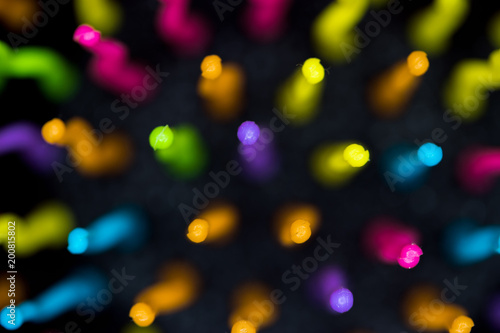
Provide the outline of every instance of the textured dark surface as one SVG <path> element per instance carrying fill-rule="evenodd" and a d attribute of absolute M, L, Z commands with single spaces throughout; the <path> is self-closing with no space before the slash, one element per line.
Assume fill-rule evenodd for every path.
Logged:
<path fill-rule="evenodd" d="M 151 102 L 132 110 L 129 117 L 121 121 L 109 108 L 115 98 L 90 82 L 84 71 L 89 56 L 70 40 L 75 27 L 71 5 L 66 5 L 29 44 L 52 46 L 66 55 L 82 71 L 82 86 L 76 97 L 65 105 L 51 105 L 38 94 L 35 85 L 28 81 L 10 82 L 0 97 L 2 126 L 18 119 L 30 120 L 40 125 L 57 115 L 65 120 L 75 115 L 86 117 L 95 127 L 105 116 L 132 138 L 136 151 L 133 165 L 125 175 L 111 179 L 86 179 L 75 173 L 65 175 L 61 184 L 54 175 L 44 178 L 32 173 L 16 156 L 0 156 L 2 197 L 0 211 L 14 211 L 23 215 L 44 199 L 59 198 L 72 208 L 81 227 L 119 204 L 133 202 L 143 206 L 151 220 L 153 235 L 144 249 L 131 255 L 112 252 L 93 257 L 70 256 L 65 250 L 44 252 L 18 262 L 18 271 L 29 285 L 28 296 L 33 297 L 83 263 L 96 265 L 110 276 L 110 270 L 123 268 L 136 277 L 89 325 L 73 311 L 52 322 L 40 326 L 26 325 L 25 332 L 53 329 L 63 330 L 66 321 L 75 320 L 85 332 L 117 332 L 129 321 L 128 312 L 137 293 L 155 281 L 158 270 L 172 258 L 186 258 L 201 269 L 205 289 L 197 302 L 187 310 L 168 316 L 158 317 L 155 323 L 165 332 L 226 332 L 230 295 L 236 286 L 249 279 L 259 279 L 285 291 L 287 300 L 282 306 L 279 322 L 262 332 L 342 332 L 357 328 L 371 329 L 376 332 L 399 332 L 407 330 L 400 308 L 401 297 L 413 284 L 430 281 L 442 289 L 444 279 L 455 279 L 469 287 L 455 302 L 466 307 L 476 324 L 473 331 L 486 333 L 488 329 L 483 314 L 492 293 L 500 291 L 499 257 L 465 268 L 452 267 L 443 256 L 440 246 L 442 229 L 458 217 L 469 217 L 486 224 L 500 223 L 500 186 L 481 198 L 470 195 L 458 187 L 453 173 L 457 153 L 470 144 L 500 145 L 498 131 L 500 101 L 498 95 L 493 93 L 486 115 L 476 123 L 453 130 L 442 118 L 441 90 L 450 70 L 457 61 L 466 57 L 486 58 L 493 49 L 485 34 L 486 22 L 500 5 L 481 1 L 473 2 L 470 17 L 456 35 L 451 49 L 443 57 L 431 58 L 431 66 L 405 115 L 396 121 L 382 121 L 370 114 L 364 95 L 369 78 L 412 52 L 405 34 L 406 21 L 416 10 L 430 1 L 403 1 L 404 9 L 349 66 L 331 66 L 319 115 L 310 125 L 300 128 L 288 127 L 274 137 L 282 159 L 282 171 L 266 185 L 251 184 L 240 176 L 234 177 L 219 196 L 235 203 L 242 212 L 242 228 L 233 243 L 221 248 L 190 244 L 185 237 L 186 225 L 177 208 L 180 203 L 192 204 L 192 187 L 201 188 L 209 181 L 208 172 L 223 170 L 227 162 L 236 157 L 238 123 L 245 120 L 267 123 L 271 118 L 276 88 L 307 58 L 316 55 L 310 44 L 309 33 L 312 20 L 328 1 L 296 1 L 292 7 L 287 33 L 272 45 L 260 45 L 250 41 L 240 29 L 239 18 L 246 4 L 241 5 L 220 22 L 210 1 L 198 1 L 192 6 L 208 15 L 217 29 L 214 41 L 207 54 L 216 53 L 224 60 L 241 63 L 247 75 L 247 104 L 240 120 L 227 124 L 216 124 L 204 113 L 196 94 L 196 85 L 202 56 L 191 59 L 177 59 L 157 36 L 153 24 L 157 1 L 121 1 L 125 9 L 125 23 L 116 37 L 128 45 L 134 58 L 171 73 Z M 310 305 L 304 295 L 305 287 L 293 292 L 281 279 L 282 273 L 312 254 L 316 244 L 314 240 L 296 249 L 288 250 L 279 246 L 271 233 L 271 217 L 277 206 L 290 201 L 304 201 L 317 205 L 323 216 L 319 237 L 329 235 L 341 245 L 328 261 L 345 268 L 354 298 L 354 309 L 340 316 L 333 316 Z M 442 163 L 433 169 L 425 186 L 411 193 L 391 193 L 377 169 L 377 163 L 383 150 L 398 142 L 429 139 L 434 128 L 441 128 L 448 134 Z M 169 123 L 173 126 L 188 121 L 200 130 L 210 150 L 211 160 L 207 173 L 194 181 L 184 182 L 172 179 L 155 160 L 147 138 L 153 127 Z M 364 224 L 377 214 L 389 214 L 422 231 L 424 256 L 416 269 L 407 271 L 397 266 L 386 266 L 366 258 L 360 248 L 360 234 Z M 372 161 L 350 185 L 339 190 L 326 190 L 314 182 L 309 174 L 308 161 L 312 149 L 321 142 L 344 139 L 364 142 L 371 151 Z"/>

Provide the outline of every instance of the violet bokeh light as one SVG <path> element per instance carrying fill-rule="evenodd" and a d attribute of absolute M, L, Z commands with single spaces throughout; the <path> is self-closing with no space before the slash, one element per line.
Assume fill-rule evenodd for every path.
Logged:
<path fill-rule="evenodd" d="M 238 151 L 240 155 L 240 160 L 244 175 L 250 180 L 258 182 L 264 182 L 268 181 L 278 173 L 280 164 L 279 156 L 273 141 L 264 138 L 262 134 L 265 129 L 261 129 L 261 134 L 256 142 L 251 145 L 246 145 L 240 144 Z"/>
<path fill-rule="evenodd" d="M 352 307 L 353 301 L 352 293 L 346 288 L 347 282 L 344 272 L 340 268 L 333 266 L 329 266 L 322 268 L 309 279 L 307 291 L 309 296 L 314 303 L 327 310 L 334 313 L 342 313 L 347 311 Z"/>
<path fill-rule="evenodd" d="M 353 295 L 351 291 L 345 288 L 340 288 L 332 293 L 330 297 L 330 305 L 333 310 L 339 313 L 343 313 L 348 311 L 352 308 L 353 304 Z"/>
<path fill-rule="evenodd" d="M 260 134 L 260 130 L 258 126 L 258 125 L 251 121 L 245 121 L 240 125 L 238 129 L 237 136 L 240 142 L 244 145 L 251 145 L 255 143 L 259 138 Z"/>

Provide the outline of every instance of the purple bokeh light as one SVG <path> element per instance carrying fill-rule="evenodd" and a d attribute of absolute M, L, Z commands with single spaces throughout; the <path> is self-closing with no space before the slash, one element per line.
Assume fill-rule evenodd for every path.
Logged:
<path fill-rule="evenodd" d="M 238 129 L 237 136 L 240 142 L 244 145 L 251 145 L 255 143 L 259 138 L 260 134 L 260 129 L 256 123 L 251 121 L 245 121 L 240 125 Z"/>

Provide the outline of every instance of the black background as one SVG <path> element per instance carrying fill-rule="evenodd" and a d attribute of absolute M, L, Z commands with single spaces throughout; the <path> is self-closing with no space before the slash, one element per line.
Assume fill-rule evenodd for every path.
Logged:
<path fill-rule="evenodd" d="M 56 116 L 66 120 L 76 115 L 84 117 L 96 127 L 105 116 L 132 138 L 136 152 L 132 168 L 122 176 L 110 179 L 89 179 L 74 173 L 65 175 L 61 184 L 54 174 L 44 177 L 34 173 L 15 155 L 0 156 L 2 195 L 0 212 L 11 211 L 23 216 L 43 200 L 56 198 L 72 207 L 79 226 L 85 226 L 100 215 L 125 202 L 134 202 L 145 208 L 151 221 L 153 234 L 144 249 L 130 255 L 113 251 L 99 256 L 72 256 L 65 250 L 45 251 L 17 263 L 19 273 L 27 283 L 29 297 L 35 296 L 79 266 L 86 264 L 98 266 L 111 277 L 110 270 L 123 268 L 136 277 L 91 324 L 87 324 L 74 310 L 52 322 L 38 326 L 27 324 L 22 328 L 28 332 L 50 329 L 63 330 L 66 322 L 73 320 L 86 332 L 117 332 L 130 320 L 127 315 L 136 294 L 155 281 L 158 270 L 173 258 L 187 258 L 201 270 L 205 288 L 198 301 L 187 310 L 172 315 L 158 317 L 154 323 L 164 332 L 227 332 L 230 293 L 243 281 L 258 279 L 286 292 L 287 301 L 282 305 L 279 321 L 262 332 L 344 332 L 358 327 L 382 333 L 408 331 L 400 307 L 402 295 L 416 283 L 430 282 L 442 289 L 444 279 L 455 279 L 469 288 L 455 301 L 468 310 L 476 325 L 473 331 L 488 332 L 484 311 L 493 293 L 500 291 L 499 257 L 464 268 L 451 266 L 444 258 L 440 246 L 442 230 L 456 218 L 468 217 L 485 224 L 497 223 L 500 216 L 500 186 L 481 197 L 468 194 L 458 186 L 454 175 L 457 153 L 470 144 L 499 145 L 500 97 L 493 93 L 485 116 L 473 124 L 464 124 L 456 130 L 443 121 L 442 88 L 452 68 L 460 59 L 474 57 L 486 59 L 493 48 L 486 35 L 486 24 L 500 4 L 486 1 L 471 1 L 471 11 L 465 23 L 455 35 L 450 49 L 442 56 L 430 59 L 430 68 L 406 113 L 395 121 L 379 120 L 369 112 L 364 96 L 369 79 L 392 64 L 404 58 L 413 50 L 406 36 L 407 20 L 420 8 L 427 6 L 431 1 L 402 1 L 404 9 L 348 66 L 332 65 L 326 78 L 326 88 L 319 116 L 308 127 L 288 127 L 274 138 L 282 157 L 282 170 L 272 181 L 262 186 L 249 182 L 239 175 L 219 195 L 236 204 L 242 213 L 241 230 L 232 243 L 222 248 L 192 244 L 185 239 L 186 225 L 177 209 L 179 203 L 191 204 L 194 187 L 201 189 L 209 180 L 208 171 L 223 170 L 227 162 L 236 157 L 238 123 L 250 119 L 263 124 L 271 120 L 276 89 L 306 58 L 317 56 L 310 43 L 310 24 L 329 1 L 296 1 L 290 10 L 288 31 L 276 42 L 263 46 L 248 39 L 240 27 L 240 18 L 247 3 L 242 3 L 221 22 L 210 1 L 196 1 L 191 5 L 210 19 L 216 30 L 215 38 L 206 54 L 218 54 L 223 60 L 241 63 L 247 75 L 247 102 L 243 115 L 236 121 L 226 124 L 215 123 L 203 111 L 195 90 L 202 58 L 178 59 L 160 39 L 153 26 L 158 4 L 155 0 L 121 1 L 125 11 L 124 23 L 115 37 L 129 46 L 133 58 L 171 73 L 160 87 L 154 100 L 133 110 L 128 118 L 121 120 L 109 108 L 116 97 L 95 86 L 84 72 L 90 56 L 71 40 L 76 25 L 72 3 L 62 6 L 60 12 L 28 44 L 43 45 L 57 49 L 82 71 L 81 87 L 74 99 L 61 106 L 45 101 L 32 81 L 11 80 L 0 96 L 2 126 L 18 120 L 28 120 L 40 125 Z M 292 250 L 281 248 L 270 232 L 272 214 L 282 204 L 291 201 L 304 201 L 317 205 L 323 216 L 319 237 L 329 235 L 342 245 L 328 261 L 345 268 L 355 300 L 352 310 L 340 316 L 333 316 L 309 305 L 302 288 L 293 293 L 281 280 L 282 273 L 313 253 L 316 241 Z M 379 173 L 377 163 L 382 152 L 393 144 L 429 139 L 434 128 L 442 128 L 449 137 L 443 145 L 444 158 L 441 164 L 431 170 L 427 183 L 412 193 L 392 193 Z M 203 176 L 188 182 L 172 179 L 155 160 L 147 138 L 152 128 L 165 124 L 175 125 L 190 122 L 199 129 L 210 150 L 210 166 Z M 416 268 L 408 271 L 396 266 L 386 266 L 366 258 L 360 247 L 360 233 L 367 221 L 378 214 L 389 214 L 422 231 L 424 255 Z M 371 152 L 371 162 L 347 187 L 337 190 L 324 189 L 311 178 L 308 165 L 311 150 L 321 142 L 349 139 L 365 143 Z M 368 15 L 360 24 L 361 29 L 372 18 Z"/>

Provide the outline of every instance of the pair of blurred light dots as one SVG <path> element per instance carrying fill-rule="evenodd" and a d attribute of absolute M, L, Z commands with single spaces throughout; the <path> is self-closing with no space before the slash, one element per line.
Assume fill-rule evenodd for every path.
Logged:
<path fill-rule="evenodd" d="M 174 135 L 172 131 L 167 124 L 167 126 L 159 126 L 153 130 L 150 136 L 150 144 L 153 149 L 166 149 L 172 145 Z M 245 121 L 240 125 L 238 129 L 237 136 L 240 142 L 245 145 L 251 145 L 255 143 L 258 139 L 260 135 L 260 129 L 255 122 L 249 121 Z"/>

